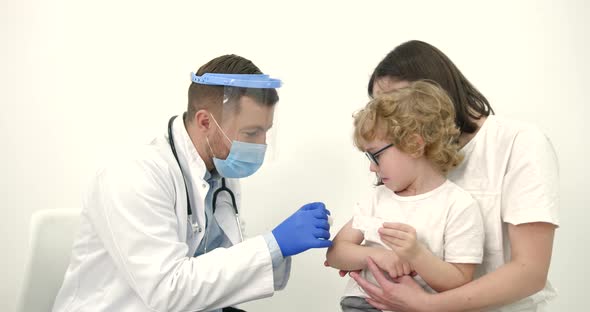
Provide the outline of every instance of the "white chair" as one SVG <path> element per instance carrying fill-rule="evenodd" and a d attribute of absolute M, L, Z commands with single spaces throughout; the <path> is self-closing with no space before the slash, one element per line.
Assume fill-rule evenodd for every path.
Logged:
<path fill-rule="evenodd" d="M 31 218 L 30 233 L 30 242 L 23 283 L 17 307 L 17 312 L 40 312 L 51 311 L 56 295 L 60 288 L 69 263 L 74 238 L 78 230 L 80 210 L 71 209 L 49 209 L 35 212 Z"/>

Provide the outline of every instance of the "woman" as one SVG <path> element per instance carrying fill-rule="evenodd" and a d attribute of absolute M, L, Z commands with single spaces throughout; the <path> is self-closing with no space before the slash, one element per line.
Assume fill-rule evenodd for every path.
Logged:
<path fill-rule="evenodd" d="M 456 112 L 456 123 L 461 131 L 459 143 L 465 156 L 464 162 L 448 174 L 449 179 L 471 193 L 480 205 L 485 226 L 485 242 L 483 263 L 479 267 L 474 281 L 457 288 L 436 294 L 427 294 L 409 275 L 392 281 L 385 278 L 373 260 L 368 258 L 368 266 L 380 285 L 375 285 L 364 279 L 356 272 L 349 273 L 371 298 L 367 301 L 378 309 L 398 311 L 465 311 L 491 309 L 495 311 L 540 311 L 556 294 L 547 279 L 555 230 L 558 226 L 558 192 L 559 184 L 557 159 L 551 143 L 538 129 L 530 125 L 494 116 L 492 108 L 484 96 L 465 78 L 449 58 L 434 46 L 421 41 L 411 41 L 398 46 L 385 57 L 376 68 L 369 82 L 368 90 L 370 97 L 376 97 L 420 79 L 430 79 L 441 85 L 453 100 Z"/>

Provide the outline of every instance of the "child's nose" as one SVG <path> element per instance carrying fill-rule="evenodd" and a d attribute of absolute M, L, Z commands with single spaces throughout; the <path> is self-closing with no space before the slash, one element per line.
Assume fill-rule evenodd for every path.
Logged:
<path fill-rule="evenodd" d="M 378 167 L 374 162 L 370 162 L 370 165 L 369 170 L 372 172 L 376 173 L 378 171 Z"/>

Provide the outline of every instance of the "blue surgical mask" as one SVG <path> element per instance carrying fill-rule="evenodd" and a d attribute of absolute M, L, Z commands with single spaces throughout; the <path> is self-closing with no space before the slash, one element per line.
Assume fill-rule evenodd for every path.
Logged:
<path fill-rule="evenodd" d="M 267 145 L 263 144 L 248 143 L 237 141 L 233 141 L 231 145 L 230 151 L 226 159 L 220 159 L 213 156 L 213 161 L 217 171 L 222 177 L 229 178 L 243 178 L 251 175 L 259 169 L 263 163 Z"/>
<path fill-rule="evenodd" d="M 216 169 L 221 176 L 227 178 L 242 178 L 247 177 L 255 173 L 260 168 L 263 163 L 267 146 L 266 144 L 260 144 L 237 141 L 231 141 L 219 125 L 213 116 L 212 117 L 218 127 L 226 138 L 231 144 L 230 151 L 226 159 L 220 159 L 214 156 L 213 161 Z M 207 142 L 212 152 L 211 147 L 207 138 Z"/>

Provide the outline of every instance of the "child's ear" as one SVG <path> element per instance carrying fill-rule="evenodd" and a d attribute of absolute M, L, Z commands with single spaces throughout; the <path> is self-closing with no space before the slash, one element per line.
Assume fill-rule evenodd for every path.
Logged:
<path fill-rule="evenodd" d="M 410 154 L 411 156 L 415 158 L 419 158 L 423 156 L 424 154 L 425 147 L 425 143 L 423 137 L 418 134 L 412 134 L 410 138 L 411 143 L 415 148 L 414 152 Z"/>

